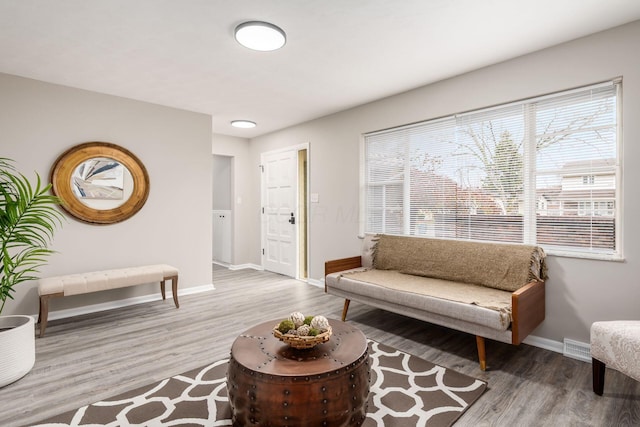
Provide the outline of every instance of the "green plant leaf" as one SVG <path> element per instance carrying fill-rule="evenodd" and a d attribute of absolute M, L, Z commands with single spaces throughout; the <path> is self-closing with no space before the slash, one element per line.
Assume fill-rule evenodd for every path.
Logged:
<path fill-rule="evenodd" d="M 36 180 L 34 185 L 23 175 L 16 172 L 11 159 L 0 158 L 0 314 L 8 298 L 12 300 L 16 285 L 28 281 L 37 280 L 40 267 L 46 264 L 46 259 L 54 252 L 47 248 L 52 240 L 56 229 L 62 225 L 64 217 L 57 208 L 60 200 L 48 193 L 52 185 L 43 185 L 40 177 L 36 172 Z"/>

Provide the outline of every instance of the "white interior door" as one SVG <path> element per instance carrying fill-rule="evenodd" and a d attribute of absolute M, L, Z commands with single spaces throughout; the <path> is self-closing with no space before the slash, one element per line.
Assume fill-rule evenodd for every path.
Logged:
<path fill-rule="evenodd" d="M 263 255 L 263 267 L 267 270 L 296 278 L 297 258 L 297 149 L 271 153 L 262 154 L 263 177 L 262 181 L 263 195 L 262 199 L 263 213 L 262 229 Z"/>
<path fill-rule="evenodd" d="M 230 264 L 231 262 L 231 210 L 213 210 L 213 236 L 212 259 L 219 262 Z"/>

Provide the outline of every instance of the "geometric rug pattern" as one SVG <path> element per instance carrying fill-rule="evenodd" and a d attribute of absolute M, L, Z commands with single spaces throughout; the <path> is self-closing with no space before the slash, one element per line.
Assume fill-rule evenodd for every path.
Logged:
<path fill-rule="evenodd" d="M 486 383 L 424 360 L 404 352 L 370 340 L 371 370 L 370 397 L 365 426 L 387 427 L 392 426 L 450 426 L 486 389 Z"/>
<path fill-rule="evenodd" d="M 377 342 L 369 340 L 369 349 L 371 373 L 370 391 L 364 427 L 439 427 L 452 425 L 486 390 L 486 383 Z M 37 424 L 41 427 L 86 426 L 108 426 L 112 427 L 137 426 L 231 426 L 231 413 L 227 398 L 226 379 L 228 358 L 194 370 L 59 415 Z"/>

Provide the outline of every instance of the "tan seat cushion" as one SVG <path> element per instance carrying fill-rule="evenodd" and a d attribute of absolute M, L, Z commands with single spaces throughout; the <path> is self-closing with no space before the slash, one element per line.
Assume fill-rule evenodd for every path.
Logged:
<path fill-rule="evenodd" d="M 325 279 L 328 289 L 337 289 L 351 294 L 363 296 L 449 317 L 503 331 L 511 325 L 511 293 L 480 286 L 404 274 L 396 271 L 386 270 L 370 270 L 356 269 L 351 271 L 328 274 Z"/>

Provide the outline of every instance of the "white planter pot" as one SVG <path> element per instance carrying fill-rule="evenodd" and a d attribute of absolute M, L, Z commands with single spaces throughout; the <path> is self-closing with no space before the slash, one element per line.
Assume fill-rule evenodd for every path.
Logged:
<path fill-rule="evenodd" d="M 33 368 L 35 361 L 35 343 L 34 320 L 32 317 L 23 315 L 14 315 L 10 316 L 0 316 L 0 388 L 16 381 L 26 375 Z"/>

